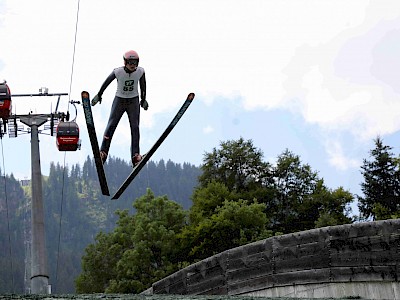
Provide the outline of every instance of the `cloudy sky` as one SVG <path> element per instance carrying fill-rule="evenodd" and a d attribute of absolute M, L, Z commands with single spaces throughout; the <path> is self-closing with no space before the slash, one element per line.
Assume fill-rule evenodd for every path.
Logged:
<path fill-rule="evenodd" d="M 5 78 L 14 94 L 35 93 L 44 86 L 54 93 L 66 92 L 70 95 L 61 100 L 60 110 L 75 112 L 67 100 L 79 100 L 81 90 L 87 90 L 94 96 L 105 79 L 114 68 L 122 65 L 122 54 L 129 49 L 135 49 L 140 55 L 140 65 L 146 69 L 150 109 L 141 113 L 141 148 L 144 153 L 164 130 L 189 92 L 196 92 L 196 98 L 186 115 L 158 151 L 154 159 L 169 159 L 178 163 L 188 162 L 200 165 L 205 152 L 209 152 L 222 141 L 241 138 L 250 139 L 264 154 L 264 159 L 273 162 L 287 148 L 299 156 L 325 179 L 326 184 L 333 189 L 341 186 L 360 195 L 360 167 L 374 145 L 373 139 L 380 135 L 396 154 L 400 152 L 400 56 L 400 1 L 290 0 L 190 0 L 150 0 L 146 1 L 116 0 L 111 1 L 99 0 L 0 0 L 0 80 Z M 91 152 L 81 106 L 76 119 L 81 129 L 82 150 L 66 154 L 57 152 L 54 137 L 40 135 L 42 173 L 47 174 L 50 161 L 70 164 L 81 163 Z M 2 139 L 6 173 L 12 173 L 19 178 L 30 177 L 30 135 L 22 135 L 14 140 L 7 136 Z M 35 98 L 13 98 L 13 106 L 15 114 L 50 112 L 57 99 Z M 110 150 L 111 154 L 129 160 L 129 132 L 126 116 L 118 128 Z M 103 95 L 103 103 L 93 108 L 98 135 L 102 136 L 115 90 L 114 82 Z"/>

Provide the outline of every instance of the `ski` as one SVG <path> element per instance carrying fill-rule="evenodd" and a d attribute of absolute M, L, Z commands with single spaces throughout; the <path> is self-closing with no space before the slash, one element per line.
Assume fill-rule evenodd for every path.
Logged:
<path fill-rule="evenodd" d="M 92 113 L 90 100 L 89 93 L 85 91 L 82 91 L 81 95 L 84 112 L 89 137 L 93 153 L 99 181 L 103 196 L 104 195 L 110 196 L 110 194 L 105 174 L 102 161 L 101 160 L 100 153 L 94 122 Z"/>
<path fill-rule="evenodd" d="M 195 93 L 190 93 L 185 101 L 179 110 L 176 115 L 166 129 L 156 142 L 147 153 L 143 155 L 142 159 L 139 163 L 135 165 L 132 171 L 125 181 L 122 184 L 117 191 L 112 197 L 112 200 L 118 199 L 125 190 L 148 161 L 151 157 L 156 151 L 176 125 L 192 102 L 195 96 Z"/>

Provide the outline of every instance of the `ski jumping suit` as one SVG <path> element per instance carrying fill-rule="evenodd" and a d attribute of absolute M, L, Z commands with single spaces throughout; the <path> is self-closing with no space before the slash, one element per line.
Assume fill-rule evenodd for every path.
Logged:
<path fill-rule="evenodd" d="M 105 130 L 103 139 L 100 150 L 108 154 L 112 138 L 118 124 L 125 111 L 127 113 L 130 125 L 131 133 L 131 158 L 136 154 L 134 153 L 139 153 L 139 144 L 140 134 L 139 130 L 140 112 L 138 86 L 139 83 L 140 87 L 140 94 L 141 100 L 146 100 L 146 87 L 145 72 L 143 68 L 138 66 L 135 71 L 131 72 L 125 67 L 121 67 L 114 69 L 112 73 L 108 76 L 102 85 L 98 93 L 100 97 L 111 82 L 116 78 L 117 80 L 117 88 L 115 97 L 113 101 L 107 126 Z"/>

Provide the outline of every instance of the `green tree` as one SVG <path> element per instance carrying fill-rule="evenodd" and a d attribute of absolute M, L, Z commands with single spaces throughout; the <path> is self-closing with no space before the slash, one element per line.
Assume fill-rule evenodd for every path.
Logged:
<path fill-rule="evenodd" d="M 196 225 L 206 218 L 210 218 L 214 214 L 215 210 L 225 202 L 225 200 L 230 200 L 234 199 L 234 192 L 230 192 L 224 184 L 220 182 L 212 181 L 204 187 L 197 187 L 193 193 L 192 198 L 193 204 L 189 212 L 190 223 Z"/>
<path fill-rule="evenodd" d="M 319 178 L 318 173 L 312 170 L 311 166 L 307 164 L 303 164 L 299 156 L 286 149 L 278 158 L 274 171 L 274 179 L 276 196 L 270 207 L 268 215 L 272 221 L 271 226 L 275 232 L 280 232 L 287 233 L 311 229 L 317 227 L 351 223 L 352 219 L 349 217 L 350 209 L 349 205 L 354 199 L 353 195 L 349 192 L 340 187 L 334 190 L 327 188 L 324 183 L 323 179 Z"/>
<path fill-rule="evenodd" d="M 105 291 L 109 284 L 109 281 L 116 277 L 115 267 L 121 255 L 122 246 L 114 241 L 112 235 L 101 232 L 95 237 L 95 243 L 90 245 L 85 249 L 85 253 L 82 259 L 82 272 L 75 281 L 76 289 L 77 293 L 100 293 Z"/>
<path fill-rule="evenodd" d="M 216 207 L 213 213 L 184 228 L 180 237 L 180 241 L 183 248 L 186 252 L 186 256 L 189 262 L 200 260 L 229 249 L 271 236 L 272 232 L 267 229 L 268 220 L 264 212 L 265 208 L 265 204 L 254 201 L 250 202 L 246 200 L 233 200 L 225 199 L 220 205 Z"/>
<path fill-rule="evenodd" d="M 328 226 L 332 226 L 352 223 L 353 221 L 349 215 L 351 211 L 350 205 L 354 200 L 354 196 L 350 192 L 343 189 L 343 187 L 340 187 L 334 190 L 329 189 L 322 184 L 322 180 L 318 184 L 316 191 L 313 195 L 312 199 L 316 204 L 315 209 L 318 213 L 318 218 L 313 220 L 316 228 Z"/>
<path fill-rule="evenodd" d="M 313 200 L 312 196 L 316 190 L 319 180 L 317 172 L 314 172 L 308 164 L 302 164 L 299 156 L 286 149 L 278 158 L 274 171 L 274 183 L 276 195 L 271 208 L 272 216 L 271 214 L 272 226 L 275 231 L 286 233 L 314 228 L 306 225 L 307 221 L 313 224 L 317 217 L 318 212 L 313 209 Z"/>
<path fill-rule="evenodd" d="M 371 218 L 375 220 L 380 219 L 385 219 L 389 218 L 399 210 L 400 200 L 400 181 L 399 160 L 395 158 L 392 152 L 392 147 L 383 144 L 383 140 L 379 137 L 374 140 L 375 144 L 375 148 L 370 151 L 371 161 L 364 159 L 361 172 L 364 178 L 364 182 L 361 183 L 361 189 L 365 197 L 358 196 L 359 205 L 358 206 L 363 219 Z"/>
<path fill-rule="evenodd" d="M 262 151 L 255 148 L 251 140 L 246 141 L 242 138 L 236 141 L 221 142 L 219 149 L 214 148 L 212 152 L 204 155 L 203 163 L 202 167 L 203 173 L 199 178 L 200 185 L 204 187 L 210 182 L 215 181 L 224 183 L 228 190 L 233 191 L 247 191 L 261 185 L 265 184 L 265 180 L 269 179 L 271 165 L 262 161 Z"/>
<path fill-rule="evenodd" d="M 177 235 L 182 229 L 185 224 L 185 213 L 181 206 L 165 197 L 156 197 L 149 188 L 145 195 L 137 199 L 134 203 L 136 214 L 132 216 L 126 210 L 118 212 L 119 217 L 118 226 L 109 234 L 100 233 L 96 239 L 96 244 L 88 246 L 86 253 L 82 260 L 83 273 L 76 279 L 77 292 L 84 293 L 102 292 L 113 293 L 138 293 L 151 286 L 152 283 L 163 278 L 178 269 L 179 251 L 177 244 Z"/>
<path fill-rule="evenodd" d="M 262 161 L 262 152 L 254 147 L 251 141 L 245 141 L 241 138 L 236 141 L 221 142 L 220 148 L 214 148 L 212 153 L 206 153 L 204 158 L 203 173 L 199 179 L 200 184 L 192 196 L 193 204 L 189 214 L 191 225 L 196 225 L 204 218 L 209 218 L 214 214 L 217 207 L 221 206 L 225 200 L 236 201 L 243 198 L 250 203 L 255 201 L 265 204 L 264 211 L 269 222 L 267 227 L 277 233 L 287 233 L 315 228 L 318 220 L 318 226 L 325 224 L 331 223 L 340 224 L 351 222 L 351 218 L 348 217 L 348 205 L 353 199 L 352 195 L 342 189 L 332 191 L 324 185 L 323 179 L 319 178 L 318 173 L 312 169 L 310 165 L 302 163 L 300 157 L 287 149 L 278 156 L 275 166 Z"/>

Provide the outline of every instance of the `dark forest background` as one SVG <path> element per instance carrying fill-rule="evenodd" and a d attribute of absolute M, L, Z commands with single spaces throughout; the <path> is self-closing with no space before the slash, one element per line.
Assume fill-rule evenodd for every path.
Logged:
<path fill-rule="evenodd" d="M 85 247 L 94 242 L 95 236 L 100 232 L 110 232 L 115 226 L 118 217 L 115 213 L 116 210 L 127 210 L 134 214 L 133 203 L 135 199 L 146 193 L 147 188 L 151 188 L 155 195 L 166 195 L 187 210 L 191 205 L 190 198 L 194 188 L 197 184 L 197 179 L 201 172 L 200 168 L 187 163 L 182 164 L 161 160 L 157 162 L 149 161 L 132 183 L 117 201 L 101 194 L 94 160 L 88 156 L 82 167 L 78 164 L 71 167 L 65 167 L 58 164 L 51 164 L 48 176 L 44 176 L 42 186 L 45 211 L 46 245 L 47 249 L 50 281 L 53 290 L 66 293 L 75 292 L 74 279 L 81 273 L 81 260 Z M 30 268 L 27 264 L 29 260 L 30 246 L 30 207 L 31 195 L 30 186 L 23 187 L 13 175 L 3 175 L 0 179 L 0 271 L 0 293 L 29 293 L 24 289 L 30 285 Z M 114 192 L 128 176 L 132 168 L 127 162 L 118 158 L 110 157 L 105 166 L 110 192 Z"/>

